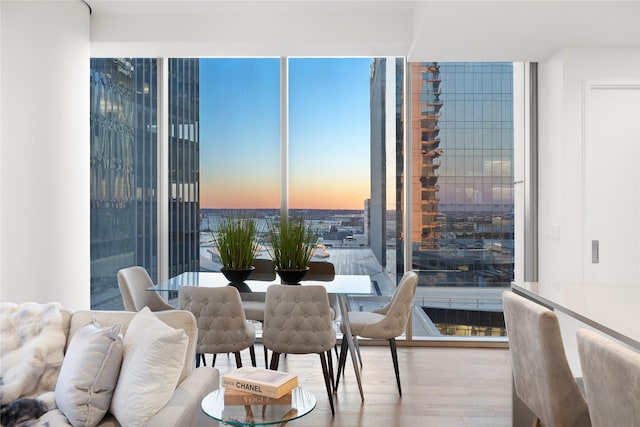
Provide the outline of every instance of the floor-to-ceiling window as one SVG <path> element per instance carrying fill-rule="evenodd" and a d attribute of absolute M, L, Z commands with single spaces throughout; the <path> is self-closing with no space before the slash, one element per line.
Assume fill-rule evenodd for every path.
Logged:
<path fill-rule="evenodd" d="M 366 227 L 365 207 L 370 197 L 370 154 L 369 79 L 371 58 L 289 58 L 288 63 L 288 151 L 289 155 L 288 198 L 289 212 L 309 218 L 318 237 L 318 247 L 315 252 L 314 259 L 334 263 L 337 274 L 377 274 L 380 265 L 371 258 Z"/>
<path fill-rule="evenodd" d="M 263 238 L 267 228 L 267 221 L 280 214 L 280 58 L 204 58 L 200 60 L 200 101 L 201 123 L 200 174 L 200 261 L 200 271 L 219 271 L 221 264 L 211 236 L 220 220 L 228 215 L 234 215 L 240 212 L 257 219 L 259 238 Z M 257 257 L 268 257 L 263 245 Z"/>
<path fill-rule="evenodd" d="M 287 214 L 303 216 L 311 225 L 317 238 L 314 259 L 335 263 L 338 274 L 379 273 L 379 264 L 370 255 L 366 230 L 365 209 L 370 193 L 369 136 L 369 88 L 370 58 L 289 58 L 285 63 L 287 79 L 286 95 L 287 109 L 286 145 L 282 146 L 281 121 L 281 62 L 279 58 L 201 58 L 200 94 L 202 122 L 201 163 L 201 231 L 201 270 L 219 270 L 220 264 L 211 236 L 219 219 L 230 212 L 242 211 L 257 218 L 259 230 L 266 231 L 268 221 L 276 220 L 282 214 L 281 207 L 286 198 Z M 285 171 L 280 161 L 282 150 L 286 151 L 287 167 Z M 286 179 L 286 191 L 282 191 L 282 179 Z M 269 257 L 264 249 L 258 256 Z"/>
<path fill-rule="evenodd" d="M 169 275 L 188 270 L 218 271 L 220 264 L 210 236 L 220 218 L 231 211 L 245 210 L 259 219 L 259 228 L 265 232 L 267 221 L 278 219 L 285 204 L 289 214 L 302 214 L 312 223 L 318 238 L 315 257 L 335 263 L 338 274 L 369 274 L 377 297 L 356 302 L 363 310 L 375 306 L 391 294 L 406 267 L 420 272 L 420 284 L 414 306 L 412 337 L 501 335 L 500 290 L 509 284 L 513 273 L 513 117 L 512 66 L 508 63 L 406 63 L 402 58 L 287 58 L 210 58 L 169 60 L 168 86 L 169 202 Z M 149 68 L 149 77 L 137 83 L 135 111 L 147 111 L 148 122 L 143 118 L 131 119 L 130 126 L 147 132 L 149 138 L 137 137 L 130 142 L 139 152 L 146 143 L 151 148 L 136 155 L 141 164 L 131 170 L 144 170 L 145 184 L 132 186 L 138 206 L 157 205 L 155 181 L 157 174 L 156 120 L 155 75 Z M 155 281 L 158 262 L 156 234 L 157 214 L 150 208 L 136 216 L 136 229 L 148 230 L 149 240 L 134 239 L 147 258 L 132 249 L 106 272 L 104 256 L 95 258 L 96 277 L 102 277 L 114 300 L 118 297 L 115 275 L 118 268 L 135 264 L 146 265 Z M 108 225 L 101 212 L 92 210 L 92 254 L 95 233 Z M 101 147 L 98 137 L 92 137 L 92 153 Z M 122 236 L 135 236 L 134 230 L 125 229 Z M 101 180 L 92 181 L 92 188 L 99 189 Z M 127 182 L 112 175 L 115 184 Z M 97 302 L 100 291 L 92 287 Z M 105 172 L 95 170 L 96 178 Z M 264 249 L 259 256 L 269 256 Z"/>

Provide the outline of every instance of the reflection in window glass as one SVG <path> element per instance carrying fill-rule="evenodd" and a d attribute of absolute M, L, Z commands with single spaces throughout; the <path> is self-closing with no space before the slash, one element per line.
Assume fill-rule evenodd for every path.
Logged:
<path fill-rule="evenodd" d="M 151 277 L 155 279 L 157 272 L 156 244 L 157 238 L 157 140 L 156 136 L 157 116 L 157 64 L 155 59 L 126 58 L 95 58 L 91 60 L 90 147 L 90 181 L 91 309 L 123 309 L 116 276 L 119 269 L 135 265 L 142 265 L 147 269 Z"/>
<path fill-rule="evenodd" d="M 158 121 L 158 64 L 156 59 L 142 58 L 92 58 L 91 63 L 90 143 L 91 197 L 91 308 L 96 309 L 123 309 L 117 281 L 117 270 L 135 265 L 144 266 L 154 283 L 158 278 Z M 169 131 L 169 251 L 168 270 L 171 275 L 198 268 L 199 256 L 198 227 L 199 120 L 198 97 L 198 61 L 194 59 L 170 59 L 169 64 Z"/>
<path fill-rule="evenodd" d="M 416 303 L 422 307 L 429 319 L 425 326 L 415 325 L 414 335 L 503 335 L 504 331 L 500 309 L 500 291 L 513 280 L 514 231 L 513 222 L 513 118 L 512 63 L 439 63 L 411 63 L 412 157 L 413 166 L 412 233 L 411 237 L 413 268 L 419 271 L 420 279 Z M 445 287 L 450 290 L 433 291 L 434 287 Z"/>

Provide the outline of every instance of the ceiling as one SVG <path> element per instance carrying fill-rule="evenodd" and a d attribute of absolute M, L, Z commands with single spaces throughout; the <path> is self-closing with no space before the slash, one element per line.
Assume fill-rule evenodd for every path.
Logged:
<path fill-rule="evenodd" d="M 640 47 L 640 0 L 612 1 L 459 0 L 438 1 L 366 0 L 234 0 L 177 1 L 165 0 L 85 0 L 92 9 L 91 23 L 92 55 L 103 55 L 264 56 L 405 56 L 412 61 L 498 60 L 515 61 L 541 61 L 561 49 L 573 47 Z"/>

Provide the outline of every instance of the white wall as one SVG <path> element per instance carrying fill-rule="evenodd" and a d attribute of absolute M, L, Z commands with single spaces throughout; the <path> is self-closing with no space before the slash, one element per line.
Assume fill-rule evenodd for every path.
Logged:
<path fill-rule="evenodd" d="M 39 302 L 58 301 L 71 309 L 85 309 L 90 307 L 89 184 L 89 69 L 90 48 L 88 7 L 82 1 L 66 2 L 36 1 L 32 2 L 4 1 L 0 2 L 1 12 L 1 105 L 0 142 L 1 180 L 0 203 L 1 217 L 0 300 L 16 302 L 34 301 Z"/>
<path fill-rule="evenodd" d="M 640 295 L 629 291 L 626 286 L 640 286 L 636 273 L 623 277 L 615 261 L 627 251 L 637 251 L 640 238 L 636 233 L 618 236 L 598 235 L 601 241 L 615 240 L 622 246 L 613 248 L 609 245 L 601 246 L 600 263 L 594 266 L 591 262 L 591 241 L 589 225 L 590 212 L 586 200 L 593 196 L 583 177 L 584 153 L 589 130 L 600 125 L 597 119 L 585 113 L 589 106 L 585 104 L 589 82 L 640 82 L 640 48 L 585 49 L 564 49 L 539 65 L 539 169 L 538 173 L 539 235 L 539 281 L 551 284 L 573 284 L 563 289 L 575 289 L 576 295 L 558 295 L 562 299 L 577 299 L 580 304 L 595 304 L 618 324 L 629 326 L 640 325 L 640 314 L 626 306 L 637 306 L 637 302 L 625 301 L 621 295 Z M 627 198 L 632 194 L 638 194 L 637 170 L 634 179 L 610 180 L 606 182 L 610 191 L 621 195 L 614 204 L 608 199 L 606 209 L 611 213 L 610 220 L 616 222 L 616 212 L 623 212 L 633 205 Z M 567 357 L 575 375 L 581 374 L 575 339 L 576 330 L 587 326 L 559 312 Z M 637 148 L 626 150 L 610 150 L 612 143 L 604 139 L 595 143 L 601 145 L 600 160 L 604 167 L 616 168 L 626 156 L 635 155 L 637 164 Z M 584 286 L 601 286 L 604 277 L 606 292 L 599 292 L 598 301 L 585 301 Z M 636 117 L 624 125 L 640 127 L 640 118 Z M 626 228 L 631 231 L 639 229 L 636 222 Z M 604 129 L 605 134 L 614 135 L 613 131 Z M 611 105 L 612 109 L 625 107 Z"/>
<path fill-rule="evenodd" d="M 585 214 L 583 204 L 583 179 L 582 175 L 584 84 L 591 81 L 640 81 L 640 48 L 585 49 L 565 49 L 539 64 L 539 213 L 539 280 L 547 282 L 577 282 L 584 281 L 586 244 L 591 245 L 583 238 Z M 626 154 L 606 151 L 606 141 L 602 141 L 603 147 L 602 161 L 615 163 L 617 157 Z M 609 206 L 612 212 L 627 208 L 621 197 L 619 206 Z M 630 183 L 612 183 L 611 191 L 620 191 L 620 185 L 637 185 Z"/>

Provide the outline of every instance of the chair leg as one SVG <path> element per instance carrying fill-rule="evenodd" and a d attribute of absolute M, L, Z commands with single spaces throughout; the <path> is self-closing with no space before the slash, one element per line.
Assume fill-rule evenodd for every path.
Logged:
<path fill-rule="evenodd" d="M 278 353 L 274 351 L 272 351 L 272 356 L 270 364 L 269 369 L 273 370 L 277 370 L 279 365 L 279 361 L 280 353 Z"/>
<path fill-rule="evenodd" d="M 397 383 L 398 389 L 400 396 L 402 395 L 400 379 L 398 363 L 397 355 L 397 351 L 395 338 L 390 338 L 389 341 L 392 356 L 394 367 L 395 374 Z"/>
<path fill-rule="evenodd" d="M 328 367 L 331 383 L 332 390 L 335 386 L 335 382 L 333 364 L 331 350 L 328 350 L 326 353 L 327 357 Z"/>
<path fill-rule="evenodd" d="M 269 368 L 268 356 L 268 352 L 267 348 L 264 344 L 264 336 L 263 337 L 263 350 L 264 354 L 265 368 Z M 262 320 L 261 325 L 262 323 L 262 329 L 264 335 L 264 324 L 264 323 Z"/>
<path fill-rule="evenodd" d="M 340 378 L 341 374 L 344 369 L 348 347 L 348 341 L 343 337 L 342 341 L 339 360 L 338 359 L 338 364 L 337 373 L 335 378 L 334 391 L 337 391 Z"/>
<path fill-rule="evenodd" d="M 200 366 L 201 360 L 203 366 L 207 366 L 206 363 L 205 354 L 203 353 L 197 353 L 196 356 L 196 368 Z M 214 357 L 214 362 L 212 363 L 215 363 L 215 354 Z"/>
<path fill-rule="evenodd" d="M 215 366 L 217 354 L 213 354 L 212 363 L 212 367 Z"/>
<path fill-rule="evenodd" d="M 326 388 L 329 401 L 331 409 L 332 415 L 335 415 L 335 412 L 333 400 L 333 392 L 331 388 L 331 381 L 326 358 L 324 352 L 319 352 Z M 328 352 L 330 355 L 330 350 Z"/>
<path fill-rule="evenodd" d="M 268 351 L 266 347 L 263 343 L 264 356 L 265 366 L 265 368 L 267 368 L 269 367 L 268 358 Z"/>
<path fill-rule="evenodd" d="M 254 367 L 258 366 L 257 365 L 256 362 L 256 358 L 254 346 L 252 344 L 249 348 L 252 365 Z"/>
<path fill-rule="evenodd" d="M 234 352 L 236 363 L 237 368 L 241 368 L 242 367 L 242 363 L 241 358 L 240 351 L 236 351 L 238 352 Z"/>

